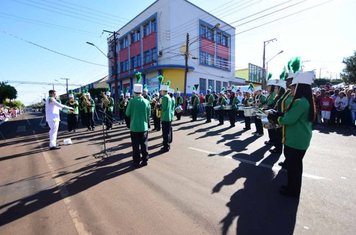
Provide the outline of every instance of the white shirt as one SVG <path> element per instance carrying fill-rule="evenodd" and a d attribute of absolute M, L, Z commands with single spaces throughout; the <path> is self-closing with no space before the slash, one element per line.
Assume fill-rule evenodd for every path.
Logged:
<path fill-rule="evenodd" d="M 348 105 L 348 100 L 346 96 L 345 96 L 342 98 L 338 96 L 337 96 L 335 100 L 334 106 L 339 110 L 344 110 Z"/>
<path fill-rule="evenodd" d="M 68 106 L 63 105 L 56 101 L 54 97 L 48 97 L 46 101 L 45 112 L 46 110 L 46 120 L 47 122 L 52 121 L 60 121 L 60 110 L 67 107 Z"/>

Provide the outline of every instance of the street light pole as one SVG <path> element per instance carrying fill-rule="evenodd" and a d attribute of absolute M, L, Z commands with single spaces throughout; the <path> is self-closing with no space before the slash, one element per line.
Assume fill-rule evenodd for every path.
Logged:
<path fill-rule="evenodd" d="M 114 43 L 113 48 L 114 46 L 114 65 L 113 74 L 115 86 L 114 100 L 115 104 L 118 104 L 118 72 L 117 66 L 118 68 L 117 59 L 117 51 L 116 53 L 117 42 L 116 35 L 117 35 L 116 31 L 112 31 L 104 30 L 102 31 L 105 32 L 113 34 L 113 39 Z M 118 112 L 118 106 L 116 105 L 114 105 L 114 113 L 117 114 Z"/>
<path fill-rule="evenodd" d="M 280 52 L 279 52 L 271 58 L 266 62 L 266 70 L 268 73 L 268 63 L 280 54 L 284 52 L 282 49 Z"/>
<path fill-rule="evenodd" d="M 189 33 L 187 33 L 186 37 L 185 54 L 184 53 L 185 60 L 185 68 L 184 85 L 184 97 L 186 97 L 187 81 L 187 74 L 189 69 L 188 67 L 189 51 Z"/>
<path fill-rule="evenodd" d="M 277 40 L 278 39 L 274 38 L 263 42 L 263 67 L 262 84 L 262 88 L 265 89 L 266 87 L 266 53 L 265 51 L 266 45 L 272 42 L 277 41 Z"/>

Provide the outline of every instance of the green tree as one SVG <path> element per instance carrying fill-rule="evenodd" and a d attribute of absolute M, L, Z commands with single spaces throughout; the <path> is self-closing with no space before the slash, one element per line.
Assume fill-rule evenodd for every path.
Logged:
<path fill-rule="evenodd" d="M 17 97 L 17 91 L 13 86 L 9 85 L 4 82 L 0 82 L 0 103 L 2 103 L 7 99 L 11 99 L 9 100 L 16 99 Z"/>
<path fill-rule="evenodd" d="M 345 83 L 351 84 L 355 84 L 356 82 L 356 51 L 354 51 L 354 55 L 351 56 L 343 59 L 343 63 L 344 63 L 346 67 L 343 69 L 343 73 L 341 73 L 341 76 Z"/>
<path fill-rule="evenodd" d="M 12 108 L 23 109 L 25 106 L 21 101 L 17 100 L 13 100 L 11 101 L 7 99 L 8 100 L 6 100 L 3 102 L 5 106 Z"/>

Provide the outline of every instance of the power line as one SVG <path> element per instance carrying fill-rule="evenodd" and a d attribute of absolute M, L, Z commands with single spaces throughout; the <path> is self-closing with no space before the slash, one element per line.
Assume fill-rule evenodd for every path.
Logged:
<path fill-rule="evenodd" d="M 7 35 L 17 39 L 23 41 L 27 43 L 38 47 L 43 49 L 47 50 L 56 54 L 58 54 L 71 59 L 76 60 L 81 62 L 90 64 L 105 67 L 107 67 L 107 65 L 103 65 L 101 64 L 95 63 L 85 60 L 68 55 L 54 50 L 38 44 L 31 41 L 26 40 L 16 35 L 7 32 L 2 30 L 1 32 Z"/>

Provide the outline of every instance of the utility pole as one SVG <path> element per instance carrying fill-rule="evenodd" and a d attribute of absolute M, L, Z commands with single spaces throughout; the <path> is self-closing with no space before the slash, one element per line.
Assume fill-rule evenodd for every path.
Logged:
<path fill-rule="evenodd" d="M 187 84 L 187 76 L 189 68 L 188 67 L 189 51 L 189 33 L 187 33 L 186 37 L 185 54 L 184 53 L 185 60 L 185 68 L 184 85 L 184 96 L 186 96 Z"/>
<path fill-rule="evenodd" d="M 114 57 L 114 68 L 112 72 L 113 74 L 115 87 L 114 98 L 114 104 L 115 102 L 114 109 L 114 113 L 117 114 L 118 112 L 118 108 L 117 110 L 118 104 L 118 79 L 117 66 L 118 68 L 117 59 L 117 54 L 116 50 L 117 44 L 117 40 L 116 35 L 117 35 L 116 31 L 112 31 L 104 30 L 102 31 L 105 32 L 113 34 L 113 39 Z"/>
<path fill-rule="evenodd" d="M 266 83 L 267 85 L 266 76 L 266 55 L 265 51 L 266 45 L 270 43 L 271 42 L 278 41 L 276 40 L 278 39 L 274 38 L 263 42 L 263 69 L 262 73 L 263 71 L 262 80 L 262 89 L 266 89 Z"/>
<path fill-rule="evenodd" d="M 68 92 L 68 80 L 70 80 L 70 78 L 61 78 L 62 80 L 66 80 L 66 88 L 67 100 L 69 96 L 67 95 L 69 95 Z"/>

